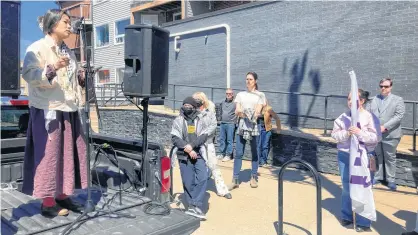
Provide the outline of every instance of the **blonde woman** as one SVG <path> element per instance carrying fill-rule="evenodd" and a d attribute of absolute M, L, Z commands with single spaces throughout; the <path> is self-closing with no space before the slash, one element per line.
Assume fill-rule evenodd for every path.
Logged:
<path fill-rule="evenodd" d="M 263 107 L 261 114 L 262 114 L 260 119 L 259 117 L 260 132 L 260 136 L 258 142 L 259 167 L 260 166 L 264 167 L 268 166 L 267 162 L 268 156 L 270 149 L 270 141 L 272 132 L 272 119 L 274 119 L 276 123 L 277 128 L 277 132 L 278 134 L 281 130 L 281 123 L 279 118 L 277 114 L 273 111 L 272 107 L 268 104 L 265 104 L 267 105 Z"/>
<path fill-rule="evenodd" d="M 212 174 L 215 181 L 216 188 L 218 196 L 222 196 L 230 200 L 232 197 L 224 181 L 220 170 L 217 166 L 217 161 L 215 147 L 213 141 L 215 135 L 208 137 L 207 144 L 207 165 Z M 209 101 L 206 95 L 202 92 L 197 92 L 192 96 L 196 101 L 198 109 L 200 110 L 201 114 L 206 121 L 203 123 L 208 123 L 217 122 L 216 117 L 215 110 L 215 106 L 213 102 Z"/>

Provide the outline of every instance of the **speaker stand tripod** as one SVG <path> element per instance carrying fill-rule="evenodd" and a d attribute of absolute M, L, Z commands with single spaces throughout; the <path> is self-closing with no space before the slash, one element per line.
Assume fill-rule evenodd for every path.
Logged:
<path fill-rule="evenodd" d="M 79 26 L 78 33 L 80 33 L 82 37 L 84 46 L 83 47 L 84 53 L 86 56 L 85 81 L 85 99 L 84 114 L 83 125 L 85 129 L 86 154 L 87 164 L 87 179 L 88 183 L 87 194 L 87 199 L 85 203 L 83 213 L 64 229 L 61 234 L 65 234 L 76 224 L 82 221 L 89 219 L 91 217 L 87 214 L 94 212 L 98 213 L 92 217 L 97 217 L 99 213 L 102 212 L 101 215 L 111 214 L 129 218 L 135 218 L 136 216 L 113 211 L 109 210 L 97 209 L 91 197 L 91 190 L 92 184 L 91 180 L 90 157 L 90 124 L 89 113 L 90 109 L 89 88 L 89 82 L 91 81 L 93 72 L 90 63 L 90 57 L 88 53 L 86 53 L 86 34 L 84 26 L 85 22 Z"/>
<path fill-rule="evenodd" d="M 145 161 L 148 148 L 147 134 L 148 114 L 148 109 L 149 99 L 148 97 L 141 100 L 141 105 L 143 108 L 143 124 L 142 133 L 141 133 L 143 138 L 142 141 L 142 153 L 141 170 L 142 174 L 141 176 L 143 184 L 141 188 L 146 189 L 146 175 L 144 169 L 144 163 Z"/>

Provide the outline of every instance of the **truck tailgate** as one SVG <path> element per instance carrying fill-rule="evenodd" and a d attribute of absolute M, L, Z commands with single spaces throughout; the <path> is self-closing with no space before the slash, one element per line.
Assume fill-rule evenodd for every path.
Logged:
<path fill-rule="evenodd" d="M 150 234 L 154 235 L 189 234 L 193 233 L 200 225 L 200 221 L 176 209 L 172 209 L 170 214 L 163 216 L 145 214 L 143 208 L 152 201 L 145 197 L 141 197 L 132 193 L 131 194 L 123 193 L 122 201 L 122 205 L 119 204 L 119 195 L 111 204 L 111 208 L 119 213 L 129 214 L 137 217 L 133 218 L 128 218 L 120 216 L 114 213 L 104 214 L 96 211 L 89 214 L 89 216 L 94 217 L 80 223 L 76 224 L 70 234 L 79 235 L 88 235 L 92 234 L 96 235 L 115 234 L 130 234 L 141 235 Z M 65 227 L 77 218 L 79 214 L 71 213 L 66 217 L 56 217 L 51 219 L 44 217 L 40 214 L 40 201 L 35 199 L 16 190 L 3 190 L 1 193 L 1 234 L 5 235 L 18 234 L 44 234 L 53 235 L 58 234 L 65 229 Z M 96 208 L 101 208 L 105 205 L 104 197 L 106 201 L 113 196 L 115 192 L 108 191 L 105 198 L 97 189 L 92 192 L 93 201 L 97 204 Z M 77 195 L 74 199 L 82 203 L 86 200 L 86 195 L 84 192 Z"/>

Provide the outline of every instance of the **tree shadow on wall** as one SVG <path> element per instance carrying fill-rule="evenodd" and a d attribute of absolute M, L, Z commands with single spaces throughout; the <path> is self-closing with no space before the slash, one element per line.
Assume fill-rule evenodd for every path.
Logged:
<path fill-rule="evenodd" d="M 311 70 L 307 73 L 307 68 L 309 50 L 306 50 L 300 63 L 298 58 L 293 64 L 290 70 L 291 82 L 288 90 L 290 93 L 288 99 L 288 113 L 290 114 L 288 117 L 288 123 L 290 128 L 294 129 L 299 127 L 299 119 L 300 111 L 299 113 L 300 98 L 298 94 L 293 94 L 300 92 L 303 82 L 306 76 L 306 73 L 308 74 L 308 78 L 310 82 L 313 89 L 313 94 L 318 94 L 321 86 L 321 80 L 320 71 L 317 69 L 309 69 Z M 316 100 L 316 96 L 313 96 L 306 114 L 306 117 L 310 115 L 313 106 Z M 303 122 L 302 127 L 306 125 L 307 119 L 305 116 Z M 285 70 L 288 66 L 284 65 Z M 287 59 L 285 59 L 285 63 L 287 63 Z"/>

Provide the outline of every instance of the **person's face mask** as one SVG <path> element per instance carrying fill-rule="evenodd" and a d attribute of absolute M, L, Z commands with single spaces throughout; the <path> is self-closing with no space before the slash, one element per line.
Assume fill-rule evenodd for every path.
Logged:
<path fill-rule="evenodd" d="M 191 106 L 183 106 L 182 109 L 185 115 L 190 115 L 194 113 L 195 112 L 195 108 Z"/>

